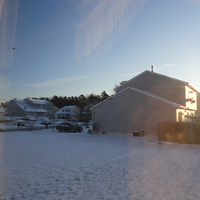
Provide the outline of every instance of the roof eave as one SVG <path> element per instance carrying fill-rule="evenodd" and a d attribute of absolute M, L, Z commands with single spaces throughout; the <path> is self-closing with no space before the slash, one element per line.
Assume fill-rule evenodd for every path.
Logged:
<path fill-rule="evenodd" d="M 198 90 L 197 90 L 190 84 L 188 83 L 184 84 L 196 92 L 199 93 Z"/>

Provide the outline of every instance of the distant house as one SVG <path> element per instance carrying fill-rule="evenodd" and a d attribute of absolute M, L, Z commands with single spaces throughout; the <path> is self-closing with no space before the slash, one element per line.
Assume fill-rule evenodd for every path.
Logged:
<path fill-rule="evenodd" d="M 46 100 L 30 99 L 18 100 L 14 100 L 14 99 L 8 102 L 7 111 L 7 115 L 10 116 L 20 116 L 24 117 L 28 116 L 33 117 L 46 117 L 50 118 L 53 117 L 53 104 L 50 102 Z"/>
<path fill-rule="evenodd" d="M 94 106 L 98 104 L 98 102 L 97 101 L 93 101 L 93 102 L 89 104 L 84 107 L 82 112 L 81 113 L 81 117 L 80 117 L 82 121 L 87 121 L 92 120 L 92 110 Z"/>
<path fill-rule="evenodd" d="M 140 131 L 145 128 L 149 133 L 156 134 L 157 132 L 157 121 L 177 121 L 182 122 L 192 120 L 186 116 L 196 115 L 197 111 L 197 100 L 199 92 L 187 82 L 186 82 L 147 70 L 138 75 L 120 86 L 116 90 L 116 94 L 104 101 L 96 105 L 93 109 L 93 118 L 94 128 L 97 131 L 102 131 L 120 133 L 131 133 L 134 131 Z"/>
<path fill-rule="evenodd" d="M 62 119 L 75 120 L 77 121 L 80 117 L 81 109 L 75 105 L 70 105 L 72 106 L 66 106 L 62 108 L 57 112 L 55 114 L 55 118 L 58 119 Z"/>
<path fill-rule="evenodd" d="M 57 112 L 61 109 L 56 106 L 53 106 L 53 118 L 55 118 L 56 112 Z"/>

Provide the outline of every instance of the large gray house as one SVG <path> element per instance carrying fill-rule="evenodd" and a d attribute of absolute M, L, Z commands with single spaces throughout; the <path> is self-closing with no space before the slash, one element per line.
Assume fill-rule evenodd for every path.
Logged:
<path fill-rule="evenodd" d="M 46 100 L 30 99 L 18 100 L 14 100 L 14 99 L 8 102 L 7 111 L 7 115 L 10 116 L 20 116 L 25 117 L 29 116 L 30 117 L 45 117 L 52 118 L 53 116 L 53 104 L 50 102 Z"/>
<path fill-rule="evenodd" d="M 150 71 L 146 70 L 123 84 L 116 89 L 116 94 L 104 101 L 96 105 L 93 109 L 93 115 L 94 131 L 101 131 L 119 133 L 131 133 L 134 131 L 141 131 L 143 128 L 152 134 L 157 134 L 157 121 L 189 121 L 192 119 L 187 117 L 197 113 L 197 99 L 199 94 L 197 90 L 190 85 L 189 83 Z"/>

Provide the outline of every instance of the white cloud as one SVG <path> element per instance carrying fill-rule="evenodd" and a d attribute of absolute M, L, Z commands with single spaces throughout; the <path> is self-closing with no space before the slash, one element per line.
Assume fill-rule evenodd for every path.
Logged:
<path fill-rule="evenodd" d="M 56 86 L 66 83 L 66 82 L 79 81 L 79 80 L 89 78 L 89 76 L 73 76 L 75 77 L 70 77 L 66 78 L 58 79 L 53 80 L 42 83 L 37 83 L 25 85 L 25 87 L 45 87 Z"/>

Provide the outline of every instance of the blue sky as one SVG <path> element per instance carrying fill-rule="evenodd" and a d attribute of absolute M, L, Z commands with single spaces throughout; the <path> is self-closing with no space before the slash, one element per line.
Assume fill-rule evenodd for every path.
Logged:
<path fill-rule="evenodd" d="M 0 0 L 0 101 L 9 100 L 14 97 L 20 99 L 32 97 L 75 96 L 91 94 L 91 93 L 98 94 L 105 90 L 108 94 L 112 94 L 112 90 L 114 86 L 124 80 L 128 80 L 145 70 L 150 70 L 152 65 L 154 65 L 154 71 L 169 76 L 188 82 L 200 92 L 200 58 L 199 54 L 200 50 L 200 0 L 95 0 Z M 11 49 L 15 46 L 15 50 Z"/>

